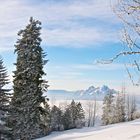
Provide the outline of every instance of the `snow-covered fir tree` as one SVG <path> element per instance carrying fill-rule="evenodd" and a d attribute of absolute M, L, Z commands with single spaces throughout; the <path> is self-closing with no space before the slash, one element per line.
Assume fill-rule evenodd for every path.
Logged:
<path fill-rule="evenodd" d="M 63 120 L 64 128 L 65 130 L 72 129 L 73 128 L 72 124 L 73 120 L 71 111 L 70 106 L 68 106 L 65 111 L 63 116 Z"/>
<path fill-rule="evenodd" d="M 70 108 L 72 120 L 71 124 L 73 129 L 74 128 L 76 127 L 76 121 L 78 118 L 78 110 L 76 102 L 73 100 L 72 101 L 70 105 Z"/>
<path fill-rule="evenodd" d="M 118 94 L 116 99 L 115 110 L 115 123 L 124 122 L 125 120 L 126 115 L 125 110 L 125 96 L 122 94 Z"/>
<path fill-rule="evenodd" d="M 29 23 L 26 27 L 25 29 L 19 31 L 18 36 L 19 34 L 19 38 L 15 46 L 15 53 L 17 53 L 16 71 L 14 71 L 14 87 L 13 85 L 14 91 L 13 98 L 11 103 L 12 111 L 11 115 L 12 117 L 13 128 L 13 132 L 15 139 L 28 140 L 39 137 L 43 134 L 44 134 L 44 128 L 42 128 L 41 115 L 43 109 L 42 108 L 41 103 L 45 102 L 45 97 L 41 96 L 43 94 L 41 85 L 43 81 L 41 77 L 45 74 L 43 70 L 43 66 L 46 62 L 47 61 L 43 59 L 45 56 L 41 47 L 41 37 L 40 39 L 41 22 L 37 20 L 34 20 L 31 16 Z"/>
<path fill-rule="evenodd" d="M 65 129 L 80 128 L 84 125 L 84 118 L 85 116 L 84 111 L 80 103 L 76 103 L 74 102 L 76 101 L 72 100 L 71 104 L 68 106 L 64 114 L 64 119 L 63 119 L 64 121 L 64 125 Z"/>
<path fill-rule="evenodd" d="M 6 88 L 5 89 L 5 84 L 6 86 L 9 82 L 6 68 L 4 67 L 2 58 L 0 58 L 0 139 L 3 140 L 1 139 L 5 140 L 12 139 L 11 130 L 12 129 L 8 128 L 7 124 L 6 124 L 8 117 L 9 108 L 9 104 L 10 100 L 9 93 L 10 90 Z"/>
<path fill-rule="evenodd" d="M 82 107 L 81 103 L 79 102 L 77 105 L 77 118 L 75 122 L 76 124 L 76 128 L 82 128 L 85 124 L 85 113 L 83 108 Z"/>
<path fill-rule="evenodd" d="M 51 127 L 52 131 L 60 131 L 64 130 L 63 121 L 63 111 L 62 113 L 61 109 L 54 105 L 51 110 Z"/>
<path fill-rule="evenodd" d="M 115 119 L 114 115 L 115 116 L 114 108 L 113 99 L 114 97 L 112 93 L 111 92 L 109 93 L 104 97 L 103 104 L 103 110 L 102 121 L 103 125 L 111 124 L 115 122 L 114 118 Z"/>

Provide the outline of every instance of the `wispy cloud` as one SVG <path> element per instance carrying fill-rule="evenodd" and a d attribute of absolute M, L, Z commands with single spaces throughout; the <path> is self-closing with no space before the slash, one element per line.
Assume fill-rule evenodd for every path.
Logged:
<path fill-rule="evenodd" d="M 88 71 L 92 70 L 92 71 L 96 70 L 101 71 L 108 71 L 121 70 L 125 68 L 123 63 L 112 63 L 110 64 L 103 64 L 105 65 L 101 64 L 95 64 L 97 65 L 93 64 L 83 64 L 67 65 L 69 64 L 54 66 L 49 66 L 50 71 L 53 70 L 59 71 L 63 70 L 62 73 L 64 73 L 64 71 L 71 71 L 69 72 L 74 71 L 74 72 L 77 71 Z M 75 74 L 76 76 L 76 73 Z"/>
<path fill-rule="evenodd" d="M 50 79 L 49 81 L 49 85 L 50 85 L 49 89 L 58 89 L 73 90 L 78 90 L 87 89 L 88 87 L 93 85 L 94 86 L 99 87 L 97 86 L 107 85 L 112 88 L 119 90 L 120 90 L 120 86 L 119 82 L 121 81 L 115 80 L 102 80 L 86 79 L 70 79 L 72 80 L 68 79 L 70 80 L 60 79 Z"/>
<path fill-rule="evenodd" d="M 67 30 L 62 29 L 46 30 L 43 33 L 43 37 L 47 44 L 51 46 L 61 46 L 70 47 L 68 46 L 77 47 L 88 47 L 88 45 L 91 45 L 95 47 L 100 44 L 100 45 L 104 43 L 110 42 L 110 43 L 114 42 L 118 42 L 117 35 L 116 33 L 113 33 L 105 31 L 101 31 L 100 29 L 94 28 L 77 28 L 73 29 Z M 45 42 L 44 43 L 45 45 Z"/>
<path fill-rule="evenodd" d="M 79 0 L 73 1 L 75 0 L 69 1 L 53 1 L 51 2 L 47 0 L 38 2 L 33 0 L 29 1 L 25 0 L 25 1 L 16 0 L 10 1 L 12 0 L 1 1 L 0 10 L 0 42 L 1 46 L 0 47 L 0 51 L 11 49 L 16 40 L 17 36 L 16 35 L 19 29 L 23 28 L 26 24 L 30 16 L 33 16 L 38 19 L 42 21 L 43 25 L 42 38 L 43 36 L 43 45 L 54 46 L 62 46 L 64 47 L 68 45 L 72 47 L 86 47 L 90 44 L 96 44 L 108 41 L 116 41 L 117 39 L 112 40 L 112 38 L 115 38 L 116 34 L 111 28 L 102 29 L 102 27 L 92 25 L 84 27 L 82 23 L 79 19 L 85 20 L 84 24 L 88 23 L 91 21 L 88 19 L 92 18 L 99 21 L 109 23 L 115 24 L 119 21 L 116 22 L 113 14 L 110 8 L 109 0 L 103 1 L 105 0 L 94 1 L 96 0 L 89 0 L 85 1 Z"/>

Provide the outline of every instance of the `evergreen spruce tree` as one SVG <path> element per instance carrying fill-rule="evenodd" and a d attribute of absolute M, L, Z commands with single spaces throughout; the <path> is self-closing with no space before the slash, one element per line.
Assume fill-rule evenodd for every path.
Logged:
<path fill-rule="evenodd" d="M 76 121 L 78 118 L 78 110 L 76 102 L 73 100 L 72 101 L 70 105 L 70 108 L 72 120 L 71 126 L 72 124 L 72 128 L 75 128 L 76 126 Z"/>
<path fill-rule="evenodd" d="M 103 125 L 111 124 L 114 123 L 115 119 L 114 121 L 115 118 L 114 115 L 115 117 L 114 108 L 113 100 L 114 96 L 113 97 L 112 93 L 109 93 L 104 97 L 103 106 L 103 110 L 102 121 Z"/>
<path fill-rule="evenodd" d="M 63 123 L 63 111 L 62 113 L 61 109 L 54 105 L 52 108 L 51 113 L 51 127 L 52 131 L 60 131 L 64 130 Z"/>
<path fill-rule="evenodd" d="M 35 138 L 40 137 L 44 131 L 42 128 L 41 117 L 40 118 L 43 109 L 42 108 L 41 103 L 45 102 L 45 97 L 41 96 L 43 94 L 41 85 L 43 81 L 41 77 L 45 74 L 43 70 L 43 66 L 46 62 L 46 61 L 42 59 L 46 56 L 45 55 L 40 45 L 41 43 L 40 33 L 41 27 L 40 28 L 41 22 L 37 20 L 35 20 L 31 17 L 29 23 L 24 30 L 19 31 L 18 35 L 20 37 L 17 42 L 15 46 L 15 51 L 17 54 L 16 71 L 14 71 L 14 79 L 13 83 L 14 83 L 13 89 L 14 87 L 14 92 L 12 102 L 11 101 L 12 112 L 11 116 L 13 116 L 12 123 L 14 124 L 13 127 L 13 133 L 15 137 L 15 139 L 25 140 L 29 140 Z"/>
<path fill-rule="evenodd" d="M 76 128 L 82 128 L 85 124 L 85 113 L 80 102 L 77 104 L 77 118 L 75 122 Z"/>
<path fill-rule="evenodd" d="M 80 128 L 84 125 L 84 119 L 85 117 L 83 107 L 82 109 L 81 103 L 76 103 L 74 102 L 76 101 L 72 100 L 71 104 L 68 106 L 64 114 L 64 125 L 65 129 Z"/>
<path fill-rule="evenodd" d="M 70 104 L 66 109 L 63 116 L 63 121 L 65 131 L 66 130 L 74 128 L 73 127 L 73 119 L 70 107 Z"/>
<path fill-rule="evenodd" d="M 11 132 L 11 129 L 7 127 L 6 123 L 7 121 L 9 109 L 9 104 L 10 100 L 9 93 L 10 90 L 5 88 L 4 86 L 8 84 L 9 82 L 6 68 L 4 67 L 2 58 L 0 58 L 0 139 L 5 139 L 3 140 L 11 139 L 12 136 L 10 130 Z"/>

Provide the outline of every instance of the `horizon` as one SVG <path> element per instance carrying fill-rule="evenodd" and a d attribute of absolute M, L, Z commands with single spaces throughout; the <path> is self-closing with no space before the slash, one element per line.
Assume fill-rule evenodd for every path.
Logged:
<path fill-rule="evenodd" d="M 60 0 L 61 1 L 53 0 L 52 1 L 46 0 L 45 1 L 41 0 L 40 1 L 34 0 L 29 1 L 27 0 L 23 1 L 15 0 L 13 1 L 7 0 L 5 1 L 1 1 L 0 10 L 1 8 L 0 17 L 1 18 L 0 25 L 0 52 L 3 59 L 6 67 L 10 76 L 12 82 L 12 73 L 15 69 L 14 65 L 12 64 L 16 62 L 16 54 L 14 54 L 14 46 L 18 38 L 17 34 L 19 30 L 24 29 L 29 22 L 29 19 L 32 15 L 36 20 L 40 20 L 42 23 L 42 31 L 41 37 L 43 41 L 41 45 L 43 49 L 47 54 L 46 60 L 47 58 L 49 61 L 44 68 L 44 70 L 47 74 L 44 78 L 48 81 L 50 86 L 49 90 L 57 89 L 70 90 L 70 91 L 77 90 L 85 89 L 91 86 L 99 87 L 103 85 L 107 85 L 109 87 L 120 91 L 122 87 L 125 83 L 127 92 L 131 93 L 135 93 L 139 94 L 138 91 L 140 91 L 140 87 L 134 87 L 131 82 L 125 68 L 124 64 L 128 58 L 123 57 L 108 65 L 95 64 L 96 60 L 108 60 L 110 59 L 122 50 L 123 45 L 121 41 L 121 32 L 123 24 L 113 12 L 111 5 L 110 0 L 105 1 L 101 0 L 96 1 L 94 0 L 87 0 L 86 2 L 81 0 L 66 0 L 68 1 Z"/>

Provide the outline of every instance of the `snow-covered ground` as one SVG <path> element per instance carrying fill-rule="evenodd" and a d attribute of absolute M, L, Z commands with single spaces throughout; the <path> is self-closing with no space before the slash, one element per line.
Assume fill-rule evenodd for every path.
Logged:
<path fill-rule="evenodd" d="M 75 129 L 59 132 L 54 132 L 48 136 L 36 140 L 140 140 L 140 120 L 136 120 L 134 121 L 128 122 L 116 124 L 105 126 L 96 127 L 90 128 L 85 128 L 87 127 L 80 129 Z"/>

